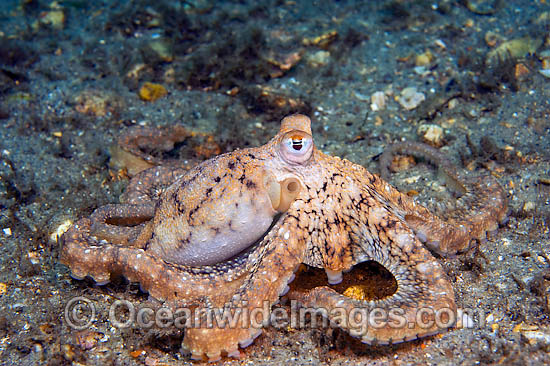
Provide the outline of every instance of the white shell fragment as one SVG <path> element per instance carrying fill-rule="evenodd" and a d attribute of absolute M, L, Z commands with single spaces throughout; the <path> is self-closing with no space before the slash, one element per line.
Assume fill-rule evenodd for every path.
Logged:
<path fill-rule="evenodd" d="M 417 134 L 426 142 L 433 144 L 431 145 L 440 146 L 443 142 L 444 136 L 444 132 L 442 128 L 438 125 L 432 124 L 425 124 L 418 127 Z"/>
<path fill-rule="evenodd" d="M 371 95 L 371 103 L 370 107 L 372 111 L 377 111 L 385 109 L 386 103 L 387 98 L 384 92 L 380 91 L 377 91 Z"/>
<path fill-rule="evenodd" d="M 425 95 L 422 93 L 417 91 L 416 87 L 408 87 L 403 89 L 401 93 L 400 97 L 398 101 L 401 106 L 408 110 L 412 110 L 416 108 L 421 103 L 425 100 Z"/>

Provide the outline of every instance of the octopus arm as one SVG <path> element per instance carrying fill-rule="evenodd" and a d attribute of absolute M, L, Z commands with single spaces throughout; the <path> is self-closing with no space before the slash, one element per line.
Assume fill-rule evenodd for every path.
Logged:
<path fill-rule="evenodd" d="M 237 323 L 231 326 L 227 317 L 222 319 L 228 321 L 222 324 L 218 323 L 213 327 L 194 327 L 186 330 L 184 341 L 184 348 L 190 352 L 193 359 L 202 359 L 206 357 L 209 361 L 215 361 L 226 355 L 238 357 L 239 353 L 239 347 L 244 348 L 251 344 L 256 337 L 261 333 L 261 328 L 269 323 L 271 307 L 278 302 L 279 297 L 285 294 L 288 290 L 288 283 L 294 278 L 294 274 L 303 260 L 305 253 L 304 237 L 300 231 L 295 229 L 297 224 L 293 218 L 286 216 L 280 225 L 276 225 L 263 242 L 263 249 L 254 261 L 255 265 L 250 269 L 241 285 L 221 308 L 221 304 L 215 304 L 208 309 L 214 311 L 225 310 L 225 317 L 230 311 L 234 318 L 237 313 Z"/>
<path fill-rule="evenodd" d="M 492 233 L 498 228 L 498 224 L 505 221 L 508 211 L 508 207 L 506 193 L 494 177 L 490 176 L 466 177 L 462 176 L 457 168 L 438 150 L 425 144 L 414 142 L 403 142 L 392 146 L 385 151 L 380 159 L 381 176 L 386 180 L 389 176 L 388 166 L 394 153 L 405 153 L 423 157 L 437 166 L 446 178 L 447 183 L 459 196 L 455 201 L 433 206 L 429 210 L 417 203 L 411 198 L 399 192 L 385 181 L 374 176 L 374 190 L 392 205 L 394 211 L 402 216 L 407 223 L 417 234 L 419 238 L 432 250 L 442 255 L 451 255 L 468 250 L 473 240 L 485 240 L 487 232 Z"/>
<path fill-rule="evenodd" d="M 101 284 L 109 281 L 111 274 L 121 274 L 131 281 L 140 283 L 141 287 L 153 297 L 172 307 L 184 306 L 197 311 L 214 311 L 214 324 L 210 327 L 201 316 L 198 321 L 185 329 L 184 346 L 195 359 L 217 360 L 224 355 L 235 357 L 240 355 L 239 347 L 247 347 L 261 332 L 261 328 L 268 323 L 272 305 L 288 290 L 287 285 L 303 259 L 305 250 L 304 238 L 294 228 L 297 222 L 285 215 L 256 247 L 240 260 L 225 262 L 215 266 L 193 267 L 172 265 L 140 248 L 108 242 L 92 234 L 93 220 L 83 218 L 62 236 L 63 246 L 60 261 L 70 267 L 73 277 L 80 279 L 88 275 Z M 224 323 L 224 310 L 238 313 L 237 324 Z M 252 319 L 253 314 L 257 314 L 261 317 Z"/>
<path fill-rule="evenodd" d="M 139 282 L 142 289 L 158 300 L 165 301 L 170 301 L 178 305 L 187 305 L 201 303 L 205 296 L 211 296 L 214 302 L 239 288 L 246 274 L 254 263 L 248 261 L 253 260 L 258 254 L 254 252 L 240 261 L 216 266 L 192 267 L 170 264 L 157 256 L 153 255 L 144 248 L 126 243 L 113 243 L 97 237 L 92 230 L 95 223 L 89 217 L 80 220 L 67 231 L 62 237 L 62 249 L 59 261 L 70 268 L 73 277 L 79 279 L 89 276 L 99 284 L 109 283 L 111 275 L 123 275 L 130 281 Z M 219 292 L 220 287 L 225 290 Z"/>
<path fill-rule="evenodd" d="M 163 191 L 188 172 L 188 169 L 166 166 L 156 166 L 140 172 L 132 178 L 124 192 L 119 199 L 121 203 L 137 204 L 155 202 L 159 199 Z"/>
<path fill-rule="evenodd" d="M 148 225 L 154 214 L 154 206 L 151 202 L 141 204 L 114 204 L 102 206 L 94 211 L 90 217 L 92 224 L 90 228 L 90 233 L 93 238 L 121 245 L 143 247 L 147 238 L 144 234 L 150 232 Z"/>
<path fill-rule="evenodd" d="M 354 299 L 341 294 L 328 287 L 317 287 L 306 294 L 292 293 L 295 299 L 300 301 L 303 306 L 316 308 L 333 323 L 369 344 L 394 344 L 434 334 L 455 325 L 456 309 L 453 290 L 441 266 L 423 246 L 406 224 L 386 210 L 380 207 L 373 207 L 367 224 L 357 227 L 355 235 L 363 249 L 363 259 L 377 261 L 392 273 L 397 283 L 397 292 L 383 299 L 371 301 Z"/>

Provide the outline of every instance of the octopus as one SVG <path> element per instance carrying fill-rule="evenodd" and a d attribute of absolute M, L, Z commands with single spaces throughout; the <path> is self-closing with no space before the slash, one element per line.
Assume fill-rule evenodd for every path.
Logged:
<path fill-rule="evenodd" d="M 184 328 L 183 347 L 193 359 L 214 361 L 224 357 L 240 357 L 242 349 L 253 343 L 269 321 L 259 323 L 250 317 L 241 316 L 236 324 L 207 324 L 208 310 L 222 309 L 234 315 L 263 308 L 272 309 L 287 292 L 298 268 L 304 265 L 324 269 L 328 283 L 305 292 L 287 294 L 305 307 L 325 310 L 323 316 L 366 344 L 395 344 L 435 334 L 455 325 L 457 312 L 453 288 L 435 254 L 448 256 L 463 252 L 495 230 L 507 215 L 507 199 L 503 190 L 493 176 L 463 177 L 436 149 L 413 143 L 399 145 L 381 158 L 387 161 L 394 152 L 403 151 L 425 156 L 446 172 L 461 193 L 453 206 L 442 213 L 424 206 L 363 167 L 347 160 L 325 154 L 315 146 L 309 117 L 293 114 L 283 119 L 275 137 L 263 146 L 238 150 L 211 158 L 190 169 L 175 165 L 150 167 L 134 176 L 117 204 L 110 204 L 96 209 L 89 218 L 81 218 L 62 237 L 61 262 L 68 266 L 74 278 L 79 279 L 89 276 L 99 284 L 108 283 L 113 275 L 121 275 L 139 284 L 150 296 L 164 303 L 196 309 L 193 326 Z M 377 262 L 392 274 L 397 285 L 394 293 L 379 299 L 363 299 L 339 293 L 334 288 L 353 267 L 368 261 Z M 359 327 L 341 316 L 361 310 L 368 314 L 363 323 L 376 319 L 376 324 Z M 444 314 L 445 322 L 425 322 L 438 314 Z"/>

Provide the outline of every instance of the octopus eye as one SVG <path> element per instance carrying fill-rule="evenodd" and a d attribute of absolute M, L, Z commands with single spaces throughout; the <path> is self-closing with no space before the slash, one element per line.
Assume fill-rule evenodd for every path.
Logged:
<path fill-rule="evenodd" d="M 312 136 L 302 131 L 291 131 L 284 135 L 281 146 L 281 152 L 282 156 L 286 161 L 291 163 L 300 164 L 306 162 L 311 156 L 313 149 L 313 143 Z"/>

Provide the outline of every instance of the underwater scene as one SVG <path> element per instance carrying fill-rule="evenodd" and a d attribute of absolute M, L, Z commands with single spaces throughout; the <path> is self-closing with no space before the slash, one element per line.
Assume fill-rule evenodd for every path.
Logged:
<path fill-rule="evenodd" d="M 1 0 L 0 7 L 0 365 L 417 365 L 525 365 L 550 363 L 550 2 L 543 0 L 365 0 L 317 1 L 283 0 L 155 0 Z"/>

